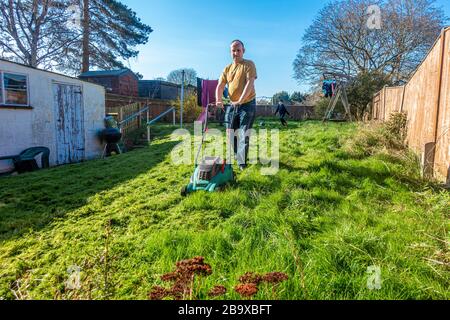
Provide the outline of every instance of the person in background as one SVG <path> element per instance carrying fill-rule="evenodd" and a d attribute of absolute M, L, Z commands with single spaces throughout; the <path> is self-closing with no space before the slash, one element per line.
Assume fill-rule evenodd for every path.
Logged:
<path fill-rule="evenodd" d="M 290 115 L 288 111 L 282 101 L 280 100 L 278 103 L 277 110 L 276 108 L 275 116 L 276 116 L 278 112 L 280 116 L 280 120 L 283 126 L 287 127 L 288 125 L 286 120 L 284 119 L 286 115 Z"/>

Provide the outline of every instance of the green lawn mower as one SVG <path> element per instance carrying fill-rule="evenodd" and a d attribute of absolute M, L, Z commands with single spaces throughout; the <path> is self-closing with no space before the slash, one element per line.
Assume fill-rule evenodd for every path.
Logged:
<path fill-rule="evenodd" d="M 206 107 L 205 125 L 202 134 L 202 141 L 197 154 L 195 162 L 195 169 L 189 184 L 183 187 L 180 194 L 184 197 L 193 192 L 200 191 L 214 192 L 219 190 L 228 184 L 235 182 L 235 175 L 231 164 L 227 164 L 227 160 L 222 160 L 220 157 L 206 156 L 199 165 L 198 163 L 198 159 L 204 143 L 206 134 L 208 130 L 208 110 L 209 106 Z M 231 122 L 232 124 L 235 117 L 237 107 L 234 107 Z M 227 129 L 230 127 L 227 124 Z"/>

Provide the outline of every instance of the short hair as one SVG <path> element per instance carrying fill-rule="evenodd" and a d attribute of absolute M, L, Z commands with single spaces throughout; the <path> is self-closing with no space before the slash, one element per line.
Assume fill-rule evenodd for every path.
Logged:
<path fill-rule="evenodd" d="M 231 43 L 231 45 L 236 42 L 240 43 L 241 44 L 243 48 L 245 48 L 244 44 L 241 40 L 235 39 L 237 40 L 233 40 Z"/>

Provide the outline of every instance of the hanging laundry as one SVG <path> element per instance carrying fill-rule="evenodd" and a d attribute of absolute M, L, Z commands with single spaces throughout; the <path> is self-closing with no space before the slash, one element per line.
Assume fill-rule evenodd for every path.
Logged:
<path fill-rule="evenodd" d="M 323 83 L 322 89 L 324 94 L 326 98 L 330 98 L 334 95 L 336 87 L 336 83 L 337 84 L 335 80 L 324 80 Z"/>
<path fill-rule="evenodd" d="M 202 106 L 205 108 L 208 104 L 217 102 L 216 101 L 215 96 L 215 92 L 218 85 L 218 80 L 202 80 Z"/>

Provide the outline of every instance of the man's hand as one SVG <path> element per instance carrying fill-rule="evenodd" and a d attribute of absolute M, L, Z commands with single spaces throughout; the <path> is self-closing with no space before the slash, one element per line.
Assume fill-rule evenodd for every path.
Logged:
<path fill-rule="evenodd" d="M 216 107 L 223 109 L 224 109 L 224 105 L 222 101 L 218 101 L 217 103 L 216 101 Z"/>

